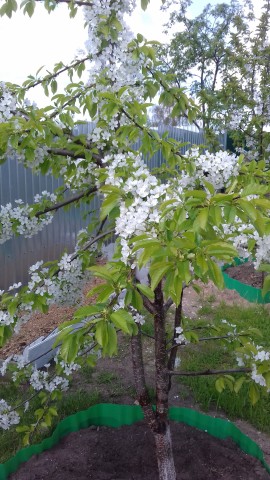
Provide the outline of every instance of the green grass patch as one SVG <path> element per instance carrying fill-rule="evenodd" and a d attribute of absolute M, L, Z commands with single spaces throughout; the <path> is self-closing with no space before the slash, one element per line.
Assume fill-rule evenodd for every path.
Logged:
<path fill-rule="evenodd" d="M 218 376 L 200 376 L 196 377 L 179 377 L 178 380 L 189 387 L 195 399 L 205 411 L 212 409 L 221 410 L 225 412 L 232 420 L 238 418 L 246 420 L 253 424 L 256 428 L 270 433 L 270 395 L 260 388 L 261 396 L 260 400 L 252 408 L 248 396 L 248 384 L 243 385 L 238 394 L 232 393 L 227 389 L 220 393 L 215 389 L 215 382 Z M 207 301 L 197 314 L 201 317 L 198 324 L 220 323 L 224 319 L 242 329 L 251 327 L 260 329 L 263 338 L 257 337 L 254 342 L 269 350 L 270 346 L 270 316 L 266 308 L 261 305 L 256 305 L 245 308 L 236 305 L 230 306 L 223 303 L 217 306 L 210 305 Z M 235 357 L 233 353 L 227 350 L 225 346 L 220 344 L 215 341 L 210 341 L 197 344 L 191 344 L 183 348 L 181 352 L 181 370 L 186 371 L 200 371 L 208 369 L 224 369 L 236 367 Z M 205 330 L 200 330 L 199 337 L 205 336 Z"/>
<path fill-rule="evenodd" d="M 51 435 L 55 427 L 63 418 L 76 413 L 102 401 L 100 393 L 96 390 L 92 392 L 88 392 L 83 390 L 76 391 L 78 392 L 65 394 L 57 409 L 59 415 L 55 419 L 51 427 L 47 429 L 44 429 L 33 436 L 31 443 L 39 443 L 45 438 Z M 13 427 L 8 430 L 0 430 L 0 463 L 4 463 L 20 449 L 23 448 L 22 443 L 22 435 L 16 432 L 16 427 Z M 22 415 L 22 420 L 21 424 L 29 425 L 33 422 L 34 416 L 34 411 L 39 407 L 39 403 L 34 399 L 31 403 L 31 408 Z M 9 402 L 19 403 L 17 402 L 20 397 L 20 392 L 14 385 L 10 385 L 9 389 L 5 388 L 6 392 L 5 399 Z"/>
<path fill-rule="evenodd" d="M 106 371 L 99 373 L 96 379 L 97 384 L 112 384 L 118 381 L 118 376 L 113 372 L 107 371 Z"/>

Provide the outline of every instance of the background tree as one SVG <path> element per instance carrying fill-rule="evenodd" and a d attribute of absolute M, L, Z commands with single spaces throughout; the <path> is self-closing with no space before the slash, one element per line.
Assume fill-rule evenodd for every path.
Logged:
<path fill-rule="evenodd" d="M 208 5 L 204 8 L 201 14 L 191 20 L 188 15 L 188 7 L 192 2 L 179 2 L 179 9 L 172 14 L 170 26 L 178 24 L 181 31 L 174 35 L 167 52 L 171 58 L 167 71 L 175 72 L 178 84 L 182 86 L 187 85 L 190 93 L 200 104 L 202 112 L 201 116 L 202 124 L 208 132 L 218 130 L 227 130 L 234 143 L 234 146 L 251 158 L 268 158 L 269 154 L 268 150 L 269 138 L 268 132 L 269 126 L 268 100 L 269 96 L 269 47 L 268 43 L 269 31 L 269 1 L 265 2 L 262 9 L 262 14 L 259 19 L 255 18 L 251 2 L 243 2 L 233 1 L 229 4 L 221 3 L 214 6 Z"/>

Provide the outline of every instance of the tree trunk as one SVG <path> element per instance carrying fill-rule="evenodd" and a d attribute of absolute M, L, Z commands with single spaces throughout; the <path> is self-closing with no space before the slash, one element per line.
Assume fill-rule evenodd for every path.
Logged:
<path fill-rule="evenodd" d="M 131 337 L 131 347 L 134 377 L 136 390 L 139 402 L 143 410 L 146 421 L 154 436 L 159 474 L 159 480 L 176 480 L 176 476 L 172 448 L 171 433 L 168 418 L 168 401 L 169 379 L 167 364 L 168 361 L 166 347 L 165 316 L 162 288 L 160 283 L 155 291 L 155 299 L 153 312 L 154 316 L 155 330 L 155 357 L 156 379 L 156 411 L 154 412 L 149 401 L 146 387 L 142 348 L 141 337 L 140 330 L 138 335 Z"/>
<path fill-rule="evenodd" d="M 154 303 L 156 311 L 154 318 L 155 334 L 155 356 L 156 378 L 156 424 L 154 433 L 159 473 L 159 480 L 176 480 L 176 475 L 173 457 L 171 437 L 170 427 L 168 419 L 168 401 L 169 377 L 167 367 L 166 337 L 165 324 L 164 299 L 163 296 L 161 282 L 155 290 L 155 303 Z"/>
<path fill-rule="evenodd" d="M 156 447 L 156 451 L 158 464 L 159 476 L 159 480 L 176 480 L 176 475 L 173 456 L 170 426 L 167 420 L 164 424 L 164 431 L 161 433 L 154 433 Z"/>
<path fill-rule="evenodd" d="M 139 403 L 143 410 L 145 419 L 148 425 L 152 431 L 155 429 L 156 419 L 150 403 L 145 380 L 145 376 L 143 359 L 142 350 L 141 335 L 140 330 L 137 335 L 131 337 L 131 348 L 132 356 L 133 370 L 135 385 L 136 392 Z"/>

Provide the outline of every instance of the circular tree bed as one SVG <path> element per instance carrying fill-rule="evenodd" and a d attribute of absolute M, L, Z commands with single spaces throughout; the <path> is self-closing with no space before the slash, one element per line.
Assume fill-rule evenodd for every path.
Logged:
<path fill-rule="evenodd" d="M 263 272 L 256 271 L 252 262 L 247 262 L 240 259 L 236 259 L 235 265 L 226 265 L 222 268 L 225 285 L 226 288 L 236 290 L 242 297 L 251 302 L 258 303 L 270 303 L 270 294 L 268 293 L 264 296 L 262 296 L 262 291 L 264 276 Z"/>
<path fill-rule="evenodd" d="M 249 285 L 256 288 L 262 289 L 263 283 L 263 272 L 255 270 L 253 262 L 246 262 L 239 265 L 232 266 L 227 268 L 226 271 L 227 275 L 232 278 L 237 280 L 242 283 Z"/>
<path fill-rule="evenodd" d="M 99 427 L 92 427 L 69 434 L 57 445 L 51 449 L 33 457 L 14 474 L 10 476 L 10 480 L 41 480 L 49 478 L 56 480 L 87 480 L 91 479 L 100 480 L 151 480 L 158 479 L 158 474 L 155 456 L 155 449 L 152 434 L 142 421 L 133 425 L 119 428 Z M 228 480 L 269 480 L 270 476 L 262 466 L 259 461 L 241 451 L 231 439 L 219 440 L 202 431 L 184 424 L 171 422 L 173 444 L 176 469 L 179 480 L 215 480 L 219 479 Z"/>

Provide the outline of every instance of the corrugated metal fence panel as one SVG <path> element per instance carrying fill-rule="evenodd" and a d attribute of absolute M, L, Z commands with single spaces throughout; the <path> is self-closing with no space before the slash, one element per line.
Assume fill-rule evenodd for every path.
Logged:
<path fill-rule="evenodd" d="M 73 251 L 76 242 L 77 232 L 88 224 L 88 220 L 83 220 L 81 212 L 86 211 L 84 207 L 79 208 L 73 207 L 66 211 L 60 210 L 55 213 L 53 222 L 32 238 L 16 237 L 0 245 L 0 289 L 4 289 L 15 282 L 27 283 L 29 266 L 41 259 L 45 261 L 57 259 L 65 250 L 69 251 Z M 8 159 L 5 164 L 0 166 L 0 204 L 4 205 L 10 202 L 14 205 L 14 200 L 21 198 L 24 202 L 32 203 L 35 195 L 45 190 L 52 192 L 59 186 L 61 182 L 49 175 L 46 176 L 34 174 L 28 169 L 26 169 L 14 159 Z M 97 210 L 99 206 L 98 198 L 94 198 L 89 206 L 89 210 Z"/>
<path fill-rule="evenodd" d="M 58 258 L 64 250 L 71 252 L 74 248 L 78 231 L 89 223 L 93 212 L 89 214 L 87 220 L 83 220 L 82 214 L 86 207 L 77 208 L 73 207 L 68 211 L 59 210 L 55 215 L 53 222 L 32 238 L 16 237 L 0 246 L 0 289 L 5 289 L 15 282 L 27 283 L 28 277 L 28 268 L 39 260 L 49 261 Z M 45 190 L 52 192 L 62 183 L 49 175 L 34 174 L 14 159 L 10 158 L 0 168 L 0 205 L 4 205 L 10 202 L 14 205 L 14 200 L 21 199 L 25 202 L 32 203 L 35 195 Z M 169 131 L 169 136 L 183 142 L 190 142 L 189 146 L 183 147 L 183 152 L 193 144 L 204 144 L 204 133 L 174 128 L 161 127 L 158 132 L 161 136 L 165 131 Z M 151 168 L 159 167 L 163 163 L 162 152 L 158 152 L 147 162 Z M 94 127 L 93 123 L 79 125 L 74 133 L 90 133 Z M 97 195 L 87 207 L 88 212 L 99 210 L 100 201 Z M 225 146 L 225 135 L 219 141 Z M 138 141 L 136 147 L 140 146 Z"/>

